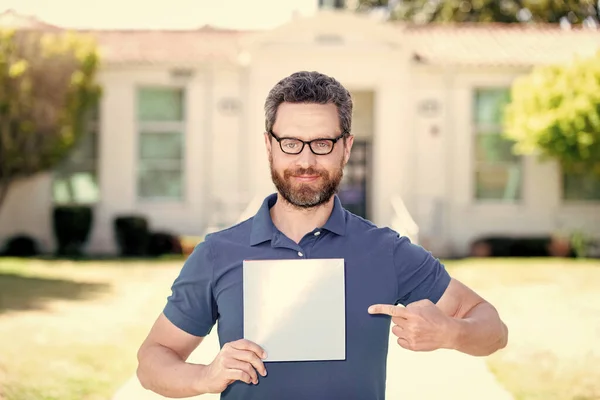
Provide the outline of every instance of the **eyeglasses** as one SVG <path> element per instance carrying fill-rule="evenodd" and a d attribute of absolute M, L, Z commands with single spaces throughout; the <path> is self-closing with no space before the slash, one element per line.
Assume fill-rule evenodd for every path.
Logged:
<path fill-rule="evenodd" d="M 271 130 L 269 133 L 279 144 L 282 151 L 287 154 L 295 155 L 300 154 L 303 150 L 305 145 L 308 145 L 313 154 L 318 155 L 325 155 L 330 154 L 333 150 L 335 143 L 347 135 L 344 131 L 340 136 L 333 138 L 326 138 L 314 139 L 310 141 L 305 141 L 295 138 L 278 138 Z"/>

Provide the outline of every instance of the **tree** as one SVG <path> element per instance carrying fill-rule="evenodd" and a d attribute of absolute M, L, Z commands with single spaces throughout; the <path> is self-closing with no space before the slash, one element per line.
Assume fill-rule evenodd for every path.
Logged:
<path fill-rule="evenodd" d="M 597 21 L 599 17 L 597 0 L 456 0 L 359 0 L 357 10 L 366 11 L 383 7 L 388 9 L 390 19 L 420 23 L 439 22 L 492 22 L 509 23 L 532 22 L 558 23 L 565 19 L 572 24 L 580 24 L 587 20 Z"/>
<path fill-rule="evenodd" d="M 97 102 L 100 95 L 100 88 L 95 82 L 99 59 L 94 42 L 89 38 L 69 32 L 52 33 L 35 31 L 12 31 L 0 30 L 0 210 L 12 184 L 16 181 L 56 167 L 69 153 L 85 131 L 86 117 Z"/>
<path fill-rule="evenodd" d="M 518 154 L 538 154 L 545 159 L 551 158 L 557 160 L 566 172 L 584 174 L 593 171 L 600 177 L 600 53 L 593 57 L 574 59 L 570 64 L 562 66 L 542 66 L 535 68 L 532 72 L 517 79 L 511 88 L 511 100 L 505 109 L 504 120 L 506 136 L 516 142 L 514 149 Z"/>

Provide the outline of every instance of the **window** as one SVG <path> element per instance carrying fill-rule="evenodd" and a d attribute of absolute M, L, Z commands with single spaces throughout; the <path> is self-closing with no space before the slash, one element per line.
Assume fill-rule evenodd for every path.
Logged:
<path fill-rule="evenodd" d="M 324 9 L 341 9 L 345 8 L 345 0 L 319 0 L 319 8 Z"/>
<path fill-rule="evenodd" d="M 99 134 L 98 111 L 96 108 L 90 116 L 88 127 L 73 150 L 65 160 L 55 169 L 52 188 L 53 192 L 53 200 L 56 205 L 90 205 L 98 202 L 100 195 L 97 172 L 97 159 L 98 161 L 97 143 Z"/>
<path fill-rule="evenodd" d="M 521 157 L 513 155 L 511 150 L 513 142 L 505 138 L 502 134 L 502 123 L 504 106 L 509 103 L 509 88 L 495 88 L 493 89 L 479 89 L 475 91 L 474 112 L 475 140 L 475 162 L 474 166 L 475 190 L 475 199 L 480 200 L 491 200 L 505 202 L 513 202 L 521 198 L 522 175 L 522 168 Z"/>
<path fill-rule="evenodd" d="M 563 173 L 563 199 L 570 201 L 600 201 L 600 176 L 591 172 L 586 173 Z"/>
<path fill-rule="evenodd" d="M 183 160 L 185 132 L 184 93 L 183 89 L 177 88 L 142 88 L 138 89 L 137 115 L 139 131 L 138 166 L 138 198 L 146 200 L 180 200 L 183 196 Z"/>

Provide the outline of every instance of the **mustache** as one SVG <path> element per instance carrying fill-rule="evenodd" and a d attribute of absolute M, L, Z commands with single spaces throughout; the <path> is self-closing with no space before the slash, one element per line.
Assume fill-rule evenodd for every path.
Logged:
<path fill-rule="evenodd" d="M 328 175 L 327 171 L 319 170 L 318 170 L 314 168 L 311 167 L 307 168 L 300 168 L 293 170 L 287 170 L 284 172 L 284 176 L 287 177 L 296 176 L 307 175 L 314 176 L 327 177 Z"/>

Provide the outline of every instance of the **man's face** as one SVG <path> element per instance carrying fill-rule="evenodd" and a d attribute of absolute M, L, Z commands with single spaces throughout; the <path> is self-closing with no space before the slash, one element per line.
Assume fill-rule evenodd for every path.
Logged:
<path fill-rule="evenodd" d="M 334 144 L 333 151 L 326 155 L 315 155 L 306 144 L 300 154 L 287 154 L 283 152 L 277 140 L 266 133 L 265 141 L 269 158 L 272 179 L 278 191 L 287 202 L 299 208 L 309 208 L 318 206 L 328 202 L 337 191 L 343 175 L 343 169 L 349 159 L 353 136 L 347 137 L 345 143 L 341 139 Z M 337 109 L 334 104 L 310 104 L 282 103 L 278 108 L 276 120 L 272 130 L 274 135 L 279 138 L 292 138 L 308 141 L 315 139 L 336 139 L 341 133 Z M 289 152 L 292 146 L 284 147 Z"/>

